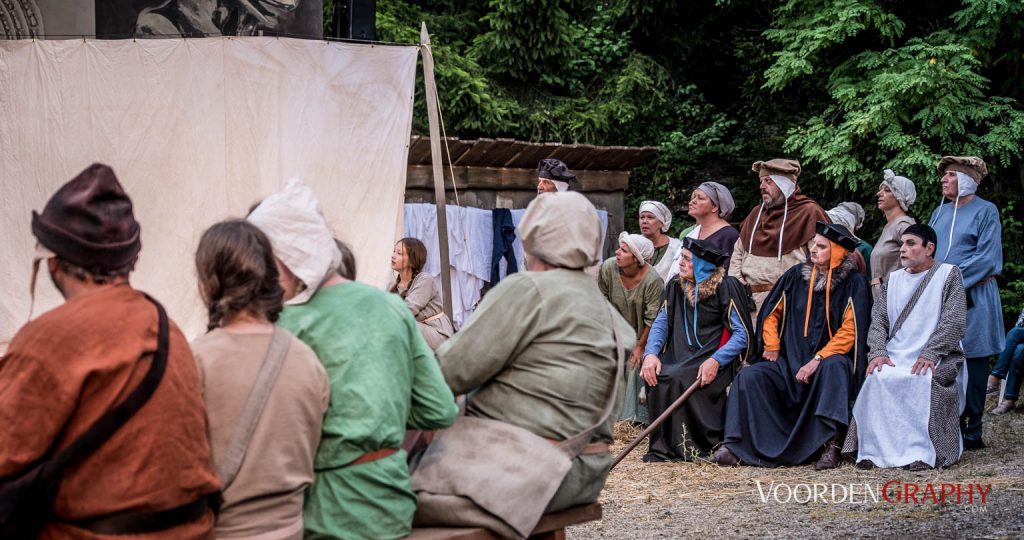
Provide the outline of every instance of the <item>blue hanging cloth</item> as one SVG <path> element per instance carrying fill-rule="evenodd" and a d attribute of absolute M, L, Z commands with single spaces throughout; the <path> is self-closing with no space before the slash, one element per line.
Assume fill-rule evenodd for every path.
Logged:
<path fill-rule="evenodd" d="M 695 281 L 694 292 L 694 303 L 692 323 L 692 331 L 693 339 L 697 344 L 698 347 L 703 347 L 697 336 L 698 315 L 697 312 L 699 300 L 699 287 L 702 282 L 710 278 L 717 268 L 717 266 L 699 257 L 695 254 L 692 254 L 692 264 Z M 688 344 L 692 346 L 692 342 L 690 338 L 691 329 L 688 325 L 685 330 Z M 686 317 L 684 312 L 684 323 Z"/>

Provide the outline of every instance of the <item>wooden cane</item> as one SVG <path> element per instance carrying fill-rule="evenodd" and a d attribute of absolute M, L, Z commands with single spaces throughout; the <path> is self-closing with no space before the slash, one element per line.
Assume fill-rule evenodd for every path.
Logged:
<path fill-rule="evenodd" d="M 611 466 L 611 470 L 620 462 L 654 430 L 659 426 L 677 409 L 696 391 L 700 388 L 700 380 L 698 379 L 674 402 L 638 436 L 629 443 L 625 449 L 616 456 Z"/>

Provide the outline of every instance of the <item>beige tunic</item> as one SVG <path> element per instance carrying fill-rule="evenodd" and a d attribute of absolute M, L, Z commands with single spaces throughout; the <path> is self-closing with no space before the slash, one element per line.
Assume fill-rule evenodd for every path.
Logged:
<path fill-rule="evenodd" d="M 433 276 L 420 271 L 406 289 L 399 286 L 394 287 L 393 291 L 401 295 L 404 294 L 404 299 L 416 319 L 421 334 L 432 350 L 436 350 L 443 342 L 454 334 L 454 328 L 448 317 L 443 314 L 443 303 L 440 292 L 435 286 Z"/>
<path fill-rule="evenodd" d="M 899 252 L 901 245 L 901 237 L 905 229 L 917 222 L 909 216 L 902 216 L 895 221 L 886 225 L 883 229 L 878 241 L 873 247 L 870 260 L 872 280 L 871 284 L 873 297 L 877 299 L 883 283 L 888 274 L 901 268 L 899 257 Z"/>
<path fill-rule="evenodd" d="M 525 428 L 542 437 L 564 440 L 583 431 L 595 422 L 610 396 L 616 365 L 610 308 L 593 280 L 582 271 L 557 269 L 544 272 L 519 272 L 505 279 L 487 295 L 460 332 L 443 345 L 437 352 L 445 379 L 457 395 L 476 389 L 467 407 L 467 415 L 490 418 Z M 549 512 L 595 501 L 603 486 L 612 458 L 611 454 L 579 455 L 547 508 Z M 614 317 L 626 340 L 622 345 L 627 352 L 632 348 L 634 330 L 616 312 Z M 593 442 L 612 442 L 613 415 L 597 432 Z"/>
<path fill-rule="evenodd" d="M 736 243 L 730 260 L 729 275 L 737 278 L 744 284 L 752 286 L 773 286 L 784 273 L 795 265 L 806 263 L 809 259 L 809 250 L 805 245 L 783 254 L 781 259 L 771 256 L 767 257 L 754 255 L 748 252 L 741 238 Z M 771 290 L 767 289 L 760 292 L 754 292 L 753 297 L 756 306 L 753 313 L 756 321 L 756 315 L 759 311 L 762 303 Z"/>
<path fill-rule="evenodd" d="M 298 339 L 293 337 L 277 380 L 257 423 L 235 480 L 223 493 L 225 500 L 217 519 L 215 533 L 218 538 L 246 537 L 272 533 L 267 540 L 302 538 L 302 512 L 304 493 L 313 480 L 313 462 L 321 436 L 322 424 L 329 400 L 329 384 L 325 370 L 312 350 Z M 217 329 L 193 341 L 192 346 L 200 371 L 209 424 L 209 433 L 214 463 L 222 459 L 269 347 L 271 334 L 235 334 Z"/>

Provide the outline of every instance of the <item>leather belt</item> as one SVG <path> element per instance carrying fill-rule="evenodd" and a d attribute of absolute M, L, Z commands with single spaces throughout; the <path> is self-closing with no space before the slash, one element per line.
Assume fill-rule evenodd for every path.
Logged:
<path fill-rule="evenodd" d="M 593 442 L 586 445 L 580 453 L 580 455 L 595 455 L 610 453 L 610 446 L 608 443 L 600 442 Z M 564 442 L 548 438 L 544 438 L 554 445 L 558 445 Z"/>
<path fill-rule="evenodd" d="M 197 521 L 202 518 L 212 509 L 211 498 L 221 495 L 218 493 L 206 495 L 192 502 L 170 509 L 151 512 L 124 512 L 94 519 L 83 520 L 70 522 L 73 526 L 87 530 L 97 534 L 116 535 L 123 535 L 142 534 L 167 530 L 178 526 Z"/>
<path fill-rule="evenodd" d="M 752 293 L 758 293 L 769 292 L 773 288 L 774 284 L 756 284 L 752 285 L 747 285 Z"/>
<path fill-rule="evenodd" d="M 398 449 L 394 448 L 385 448 L 365 453 L 357 459 L 346 465 L 346 467 L 368 463 L 374 461 L 388 457 L 398 452 Z"/>
<path fill-rule="evenodd" d="M 427 323 L 432 321 L 441 319 L 445 314 L 443 311 L 441 312 L 436 314 L 428 318 L 427 318 L 422 321 L 423 323 Z"/>

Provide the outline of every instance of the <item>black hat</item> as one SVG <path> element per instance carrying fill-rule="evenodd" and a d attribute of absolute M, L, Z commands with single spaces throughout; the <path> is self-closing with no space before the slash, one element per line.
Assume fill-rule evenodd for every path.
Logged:
<path fill-rule="evenodd" d="M 825 237 L 829 240 L 849 250 L 853 250 L 857 248 L 860 243 L 850 232 L 844 225 L 824 223 L 820 221 L 816 223 L 816 233 Z"/>
<path fill-rule="evenodd" d="M 728 260 L 729 256 L 717 249 L 707 241 L 686 237 L 683 241 L 683 247 L 699 258 L 716 266 L 720 266 Z"/>
<path fill-rule="evenodd" d="M 42 213 L 32 212 L 32 231 L 39 243 L 70 263 L 90 271 L 119 270 L 134 264 L 141 249 L 140 226 L 134 216 L 132 203 L 109 166 L 101 164 L 93 164 L 59 189 L 46 204 Z"/>
<path fill-rule="evenodd" d="M 548 158 L 541 161 L 538 166 L 538 178 L 554 180 L 565 182 L 576 182 L 577 178 L 569 169 L 564 162 L 557 159 Z"/>
<path fill-rule="evenodd" d="M 910 234 L 920 237 L 926 244 L 929 242 L 937 246 L 937 235 L 933 228 L 927 225 L 918 223 L 910 226 L 905 229 L 902 234 Z"/>

